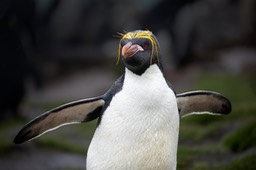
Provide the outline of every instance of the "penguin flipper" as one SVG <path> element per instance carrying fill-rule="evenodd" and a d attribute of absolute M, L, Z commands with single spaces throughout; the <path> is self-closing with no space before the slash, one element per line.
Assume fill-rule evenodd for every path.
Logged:
<path fill-rule="evenodd" d="M 84 99 L 68 103 L 60 106 L 47 112 L 46 112 L 39 116 L 34 119 L 25 125 L 16 136 L 14 140 L 14 144 L 19 144 L 35 138 L 38 137 L 47 132 L 58 128 L 61 126 L 65 125 L 85 122 L 93 120 L 100 116 L 103 107 L 105 103 L 105 102 L 102 96 L 98 97 L 88 99 Z"/>
<path fill-rule="evenodd" d="M 215 92 L 209 91 L 204 91 L 198 90 L 200 91 L 194 91 L 178 94 L 176 95 L 178 108 L 179 109 L 180 117 L 183 117 L 188 115 L 197 114 L 208 114 L 221 115 L 225 115 L 230 113 L 232 108 L 230 101 L 227 98 L 220 94 Z"/>

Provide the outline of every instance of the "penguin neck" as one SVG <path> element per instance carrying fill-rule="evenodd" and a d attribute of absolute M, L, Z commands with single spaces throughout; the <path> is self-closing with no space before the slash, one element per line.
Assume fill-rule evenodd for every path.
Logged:
<path fill-rule="evenodd" d="M 148 100 L 151 100 L 152 98 L 157 99 L 156 94 L 160 96 L 164 94 L 160 94 L 160 91 L 164 91 L 170 89 L 162 72 L 158 66 L 157 64 L 152 64 L 142 75 L 138 75 L 134 73 L 128 69 L 126 69 L 124 77 L 123 87 L 122 89 L 126 91 L 126 90 L 131 92 L 132 94 L 135 90 L 136 95 L 140 95 L 144 98 L 146 95 L 148 98 Z"/>
<path fill-rule="evenodd" d="M 138 79 L 143 80 L 148 79 L 150 81 L 156 80 L 157 79 L 162 78 L 164 79 L 163 73 L 161 68 L 156 64 L 152 64 L 154 65 L 151 65 L 147 68 L 143 74 L 139 75 L 131 71 L 127 68 L 125 68 L 125 80 L 133 79 L 134 80 Z"/>

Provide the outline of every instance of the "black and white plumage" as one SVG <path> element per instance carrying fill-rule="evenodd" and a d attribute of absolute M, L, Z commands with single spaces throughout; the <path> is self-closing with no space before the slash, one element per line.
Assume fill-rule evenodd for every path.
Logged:
<path fill-rule="evenodd" d="M 193 91 L 176 95 L 173 89 L 168 85 L 169 83 L 163 75 L 160 58 L 160 49 L 159 44 L 155 36 L 149 31 L 139 31 L 141 30 L 127 33 L 123 35 L 119 45 L 119 58 L 125 66 L 125 72 L 105 94 L 101 96 L 93 98 L 80 100 L 63 105 L 45 113 L 33 120 L 23 127 L 14 140 L 17 144 L 30 140 L 46 132 L 67 124 L 86 122 L 99 118 L 99 123 L 92 140 L 87 155 L 87 169 L 176 169 L 179 128 L 180 118 L 187 115 L 204 113 L 215 114 L 228 114 L 231 110 L 231 105 L 228 99 L 221 95 L 215 92 L 205 91 Z"/>

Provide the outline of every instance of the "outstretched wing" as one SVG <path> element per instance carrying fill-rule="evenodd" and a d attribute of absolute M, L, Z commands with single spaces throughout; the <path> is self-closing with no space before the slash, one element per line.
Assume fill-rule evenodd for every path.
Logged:
<path fill-rule="evenodd" d="M 193 91 L 189 92 L 183 93 L 176 95 L 179 112 L 181 117 L 182 117 L 193 114 L 208 114 L 225 115 L 231 112 L 231 104 L 229 100 L 227 98 L 220 94 L 215 92 L 207 91 Z"/>
<path fill-rule="evenodd" d="M 47 112 L 39 116 L 24 126 L 17 135 L 14 140 L 14 144 L 19 144 L 37 137 L 49 131 L 56 129 L 61 126 L 69 124 L 73 124 L 78 123 L 90 121 L 95 119 L 100 116 L 103 107 L 105 103 L 102 96 L 101 96 L 99 97 L 98 97 L 87 99 L 80 100 L 65 104 Z"/>

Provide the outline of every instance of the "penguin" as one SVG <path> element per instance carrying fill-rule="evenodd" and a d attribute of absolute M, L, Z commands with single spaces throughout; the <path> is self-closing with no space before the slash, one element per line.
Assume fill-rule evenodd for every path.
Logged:
<path fill-rule="evenodd" d="M 177 159 L 177 152 L 179 132 L 179 122 L 182 117 L 194 114 L 205 114 L 225 115 L 231 112 L 231 103 L 227 98 L 216 92 L 199 90 L 176 94 L 172 87 L 171 83 L 165 79 L 161 62 L 161 55 L 159 42 L 154 34 L 148 30 L 138 30 L 122 34 L 118 47 L 118 62 L 122 62 L 125 67 L 124 72 L 104 95 L 92 98 L 84 99 L 65 104 L 44 113 L 28 123 L 20 130 L 14 140 L 14 144 L 19 144 L 37 137 L 49 131 L 56 129 L 60 126 L 77 123 L 82 123 L 98 119 L 98 124 L 88 149 L 86 164 L 87 170 L 128 169 L 176 169 Z"/>

